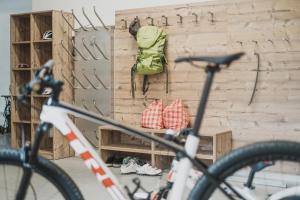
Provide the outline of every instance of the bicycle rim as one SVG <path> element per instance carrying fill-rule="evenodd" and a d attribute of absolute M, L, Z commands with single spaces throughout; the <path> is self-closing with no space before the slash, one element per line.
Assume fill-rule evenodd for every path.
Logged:
<path fill-rule="evenodd" d="M 219 185 L 234 199 L 248 199 L 259 200 L 263 199 L 267 200 L 284 199 L 289 200 L 300 199 L 300 191 L 294 188 L 300 188 L 300 143 L 281 141 L 272 141 L 259 143 L 242 148 L 236 150 L 221 159 L 209 168 L 209 172 L 214 176 L 229 183 L 242 197 L 239 197 L 231 190 L 223 184 L 216 185 L 211 183 L 211 181 L 206 177 L 202 177 L 197 183 L 189 198 L 191 199 L 212 199 L 223 200 L 230 199 L 217 188 Z M 253 181 L 251 185 L 246 186 L 251 172 L 255 169 L 257 170 L 264 166 L 265 164 L 267 166 L 254 173 Z M 284 194 L 281 198 L 278 194 Z"/>

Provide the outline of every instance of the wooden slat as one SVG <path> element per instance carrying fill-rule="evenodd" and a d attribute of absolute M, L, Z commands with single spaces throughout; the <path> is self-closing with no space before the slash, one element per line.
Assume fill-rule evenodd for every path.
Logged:
<path fill-rule="evenodd" d="M 232 145 L 235 147 L 262 140 L 281 138 L 294 140 L 300 129 L 298 125 L 300 120 L 299 110 L 300 104 L 300 81 L 299 77 L 300 61 L 300 44 L 299 33 L 300 15 L 299 2 L 295 0 L 266 0 L 262 1 L 242 0 L 225 0 L 208 2 L 137 9 L 116 11 L 116 21 L 114 55 L 114 115 L 116 120 L 138 126 L 140 122 L 141 113 L 145 108 L 144 103 L 148 104 L 155 99 L 162 99 L 166 105 L 170 103 L 178 97 L 182 98 L 193 122 L 205 78 L 204 70 L 192 67 L 188 64 L 175 64 L 173 60 L 179 56 L 198 55 L 217 55 L 243 51 L 247 53 L 242 59 L 232 64 L 229 69 L 225 69 L 216 75 L 209 100 L 202 129 L 206 133 L 212 133 L 220 131 L 232 130 Z M 136 42 L 127 30 L 123 30 L 121 19 L 126 19 L 128 23 L 136 16 L 140 17 L 142 26 L 147 24 L 146 17 L 150 16 L 154 18 L 154 24 L 162 27 L 167 33 L 167 42 L 166 53 L 169 65 L 169 94 L 165 94 L 165 74 L 151 76 L 149 90 L 145 99 L 141 92 L 142 77 L 137 75 L 135 81 L 137 88 L 135 100 L 131 98 L 130 68 L 135 61 L 137 50 Z M 253 89 L 257 66 L 257 59 L 253 52 L 260 53 L 260 70 L 256 93 L 252 104 L 247 106 Z M 162 13 L 168 17 L 170 25 L 166 27 L 162 26 Z M 177 24 L 176 14 L 182 14 L 184 23 L 181 25 Z M 192 11 L 199 15 L 199 20 L 196 25 L 193 21 Z M 209 12 L 214 12 L 215 22 L 211 24 Z"/>

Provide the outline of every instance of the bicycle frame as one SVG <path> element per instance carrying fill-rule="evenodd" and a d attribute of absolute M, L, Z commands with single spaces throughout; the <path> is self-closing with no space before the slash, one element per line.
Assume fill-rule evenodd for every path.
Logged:
<path fill-rule="evenodd" d="M 37 158 L 37 154 L 41 139 L 44 133 L 48 131 L 52 125 L 62 133 L 68 141 L 70 145 L 74 150 L 84 161 L 86 165 L 95 175 L 98 180 L 108 191 L 114 200 L 124 200 L 129 198 L 123 190 L 116 178 L 83 135 L 68 116 L 68 114 L 100 124 L 107 124 L 118 128 L 123 132 L 137 137 L 138 136 L 158 143 L 176 152 L 176 155 L 179 160 L 177 171 L 176 178 L 171 190 L 170 199 L 175 200 L 181 200 L 185 189 L 185 183 L 188 177 L 190 169 L 194 163 L 212 182 L 221 182 L 221 181 L 211 176 L 206 170 L 207 166 L 196 158 L 196 154 L 200 140 L 198 133 L 200 128 L 213 79 L 215 72 L 219 71 L 220 69 L 218 65 L 215 66 L 206 66 L 207 77 L 204 86 L 193 129 L 189 133 L 184 147 L 175 143 L 154 135 L 141 132 L 135 129 L 112 120 L 73 106 L 65 103 L 61 103 L 57 100 L 59 95 L 60 88 L 56 88 L 58 92 L 53 94 L 42 108 L 40 118 L 42 122 L 38 128 L 34 143 L 31 151 L 31 155 L 26 153 L 29 149 L 25 147 L 25 151 L 25 155 L 30 155 L 29 159 L 29 163 L 26 159 L 24 162 L 24 174 L 27 173 L 22 179 L 18 192 L 18 196 L 22 197 L 26 192 L 30 178 L 32 173 L 30 164 Z"/>
<path fill-rule="evenodd" d="M 41 121 L 53 124 L 66 138 L 74 150 L 84 161 L 87 167 L 93 172 L 100 183 L 105 187 L 112 197 L 113 199 L 118 200 L 128 199 L 117 179 L 106 165 L 104 161 L 99 157 L 97 153 L 68 116 L 69 114 L 98 123 L 104 123 L 116 126 L 126 133 L 139 135 L 146 138 L 163 143 L 177 152 L 184 152 L 184 150 L 181 146 L 158 137 L 154 137 L 146 133 L 142 133 L 131 128 L 119 125 L 111 119 L 102 118 L 91 113 L 64 103 L 62 103 L 55 105 L 44 105 L 40 117 Z M 174 195 L 181 198 L 184 188 L 182 181 L 185 181 L 188 176 L 188 173 L 192 165 L 189 158 L 183 158 L 180 160 L 181 166 L 179 168 L 181 176 L 176 177 L 173 191 L 175 191 L 171 197 Z M 188 136 L 187 146 L 186 151 L 190 154 L 196 154 L 197 148 L 199 141 L 198 137 L 192 136 Z M 178 182 L 180 187 L 176 186 L 177 181 Z"/>

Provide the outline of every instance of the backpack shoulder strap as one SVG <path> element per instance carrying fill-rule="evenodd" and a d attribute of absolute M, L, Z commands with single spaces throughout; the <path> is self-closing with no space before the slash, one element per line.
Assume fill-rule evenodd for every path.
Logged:
<path fill-rule="evenodd" d="M 135 82 L 134 82 L 136 70 L 136 64 L 134 64 L 131 69 L 131 92 L 133 100 L 135 97 L 135 88 L 136 90 L 135 86 Z"/>
<path fill-rule="evenodd" d="M 143 89 L 143 95 L 145 95 L 149 88 L 149 84 L 148 75 L 144 75 L 143 84 L 142 91 Z"/>

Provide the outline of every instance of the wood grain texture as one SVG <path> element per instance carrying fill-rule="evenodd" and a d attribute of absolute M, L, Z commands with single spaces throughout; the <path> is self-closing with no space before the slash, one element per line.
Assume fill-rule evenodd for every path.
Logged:
<path fill-rule="evenodd" d="M 107 160 L 109 156 L 113 155 L 117 156 L 120 153 L 127 156 L 136 156 L 140 158 L 144 156 L 152 165 L 157 167 L 163 169 L 167 166 L 170 166 L 170 163 L 175 155 L 175 153 L 164 147 L 153 142 L 144 141 L 140 138 L 132 137 L 120 131 L 120 129 L 109 126 L 101 126 L 98 128 L 99 142 L 99 153 L 103 160 Z M 231 150 L 232 138 L 231 139 L 232 133 L 231 131 L 227 131 L 223 132 L 217 132 L 213 134 L 203 134 L 200 138 L 201 141 L 198 148 L 197 157 L 204 160 L 209 160 L 209 163 L 215 162 L 218 158 Z M 140 131 L 161 137 L 163 137 L 166 130 L 164 129 L 152 129 L 132 127 Z"/>
<path fill-rule="evenodd" d="M 246 52 L 246 56 L 234 63 L 229 69 L 225 69 L 216 75 L 201 132 L 206 133 L 213 133 L 228 130 L 232 130 L 233 143 L 231 144 L 234 148 L 258 141 L 274 139 L 284 139 L 300 141 L 299 137 L 300 131 L 300 77 L 300 3 L 296 0 L 285 1 L 281 0 L 226 0 L 220 1 L 125 10 L 116 12 L 116 23 L 114 38 L 114 116 L 116 120 L 138 126 L 140 122 L 141 113 L 150 102 L 155 99 L 163 99 L 165 106 L 178 97 L 182 98 L 193 121 L 205 78 L 205 74 L 203 69 L 194 68 L 187 64 L 175 64 L 173 60 L 179 56 L 196 55 L 220 55 L 242 51 Z M 135 16 L 140 17 L 142 26 L 147 24 L 146 17 L 151 16 L 154 20 L 154 24 L 163 28 L 167 33 L 167 40 L 166 55 L 168 60 L 169 78 L 169 94 L 165 94 L 165 74 L 150 76 L 150 89 L 145 97 L 141 93 L 142 76 L 137 76 L 135 81 L 137 85 L 136 99 L 131 99 L 130 86 L 130 69 L 135 60 L 137 49 L 136 42 L 128 32 L 122 28 L 123 24 L 121 19 L 126 19 L 128 25 Z M 260 53 L 261 64 L 256 93 L 252 104 L 248 106 L 254 84 L 257 66 L 257 60 L 253 52 Z M 168 16 L 168 27 L 162 25 L 162 15 Z M 183 16 L 183 24 L 177 24 L 178 18 L 176 14 Z M 198 15 L 198 23 L 193 22 L 194 18 L 193 12 Z M 214 14 L 212 20 L 210 12 Z"/>
<path fill-rule="evenodd" d="M 35 110 L 33 107 L 20 106 L 16 99 L 19 87 L 33 79 L 36 71 L 40 66 L 50 59 L 54 59 L 55 65 L 53 72 L 56 79 L 62 80 L 62 73 L 67 77 L 71 78 L 70 72 L 73 67 L 72 61 L 67 54 L 62 48 L 60 44 L 61 40 L 68 41 L 72 40 L 72 31 L 62 17 L 60 11 L 43 11 L 37 12 L 11 15 L 11 85 L 13 98 L 12 105 L 12 147 L 19 148 L 21 144 L 21 128 L 24 124 L 27 133 L 26 140 L 33 142 L 37 125 L 38 126 L 40 111 Z M 45 136 L 42 142 L 40 154 L 49 159 L 58 159 L 68 157 L 74 155 L 67 142 L 62 135 L 57 129 L 52 129 L 50 136 Z M 33 94 L 28 97 L 29 104 L 36 107 L 41 108 L 44 102 L 49 97 L 46 95 L 41 95 Z M 68 102 L 73 102 L 73 90 L 70 86 L 66 84 L 61 96 L 61 100 Z M 43 33 L 48 30 L 52 30 L 53 36 L 52 40 L 42 40 Z M 20 70 L 17 66 L 20 63 L 27 64 L 31 67 Z M 68 17 L 70 24 L 74 23 L 71 13 L 64 13 Z"/>

